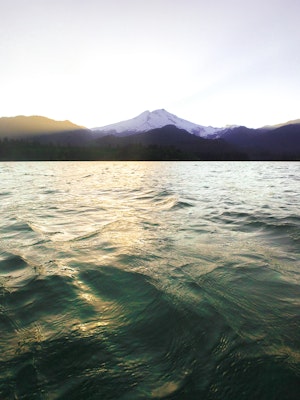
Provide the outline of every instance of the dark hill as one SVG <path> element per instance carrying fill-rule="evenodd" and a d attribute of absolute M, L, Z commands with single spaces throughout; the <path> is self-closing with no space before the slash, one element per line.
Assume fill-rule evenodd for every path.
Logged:
<path fill-rule="evenodd" d="M 238 127 L 224 131 L 223 135 L 223 139 L 230 144 L 233 145 L 241 151 L 247 153 L 250 159 L 257 160 L 300 160 L 300 124 L 292 124 L 290 125 L 286 125 L 273 129 L 251 129 L 244 127 Z"/>
<path fill-rule="evenodd" d="M 168 125 L 164 127 L 151 130 L 147 132 L 124 137 L 118 137 L 111 135 L 97 139 L 97 144 L 101 146 L 116 146 L 121 147 L 137 145 L 146 147 L 153 146 L 160 148 L 170 149 L 171 148 L 175 149 L 179 152 L 178 156 L 180 159 L 193 160 L 243 160 L 248 159 L 246 155 L 239 151 L 232 145 L 221 139 L 217 139 L 213 140 L 209 139 L 204 139 L 193 135 L 182 129 L 180 129 L 172 125 Z"/>

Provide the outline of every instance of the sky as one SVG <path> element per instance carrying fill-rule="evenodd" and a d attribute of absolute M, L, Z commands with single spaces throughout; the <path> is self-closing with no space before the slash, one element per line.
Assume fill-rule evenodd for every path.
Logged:
<path fill-rule="evenodd" d="M 258 127 L 280 123 L 300 118 L 300 0 L 294 0 L 48 0 L 0 0 L 0 117 L 22 115 L 39 115 L 58 120 L 68 120 L 88 128 L 99 127 L 134 117 L 146 110 L 164 109 L 180 117 L 202 125 L 220 127 L 230 124 Z"/>

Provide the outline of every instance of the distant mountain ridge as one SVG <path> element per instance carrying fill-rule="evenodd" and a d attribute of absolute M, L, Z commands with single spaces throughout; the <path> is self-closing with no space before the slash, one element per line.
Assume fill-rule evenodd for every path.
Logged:
<path fill-rule="evenodd" d="M 246 127 L 237 127 L 230 129 L 223 130 L 219 137 L 239 150 L 247 154 L 251 160 L 296 160 L 300 161 L 300 124 L 282 124 L 277 128 L 270 128 L 251 129 Z"/>
<path fill-rule="evenodd" d="M 91 130 L 68 121 L 55 121 L 45 117 L 35 116 L 29 117 L 21 116 L 0 118 L 0 159 L 32 159 L 39 159 L 28 147 L 35 147 L 34 143 L 47 147 L 39 150 L 44 154 L 43 159 L 47 159 L 47 150 L 55 151 L 48 146 L 77 147 L 82 150 L 74 150 L 58 149 L 49 159 L 60 159 L 64 153 L 63 159 L 112 159 L 152 159 L 217 160 L 241 160 L 245 159 L 256 160 L 295 160 L 300 161 L 300 120 L 295 120 L 273 126 L 269 126 L 258 129 L 252 129 L 242 126 L 231 126 L 223 128 L 204 127 L 182 119 L 163 110 L 146 111 L 133 119 Z M 18 151 L 14 152 L 13 147 L 19 147 Z M 26 146 L 26 157 L 22 152 Z M 13 153 L 5 155 L 7 151 Z M 24 146 L 24 141 L 29 144 Z"/>
<path fill-rule="evenodd" d="M 289 125 L 291 125 L 300 124 L 300 119 L 295 119 L 297 120 L 291 120 L 284 123 L 282 123 L 274 125 L 268 125 L 261 128 L 262 129 L 274 129 Z"/>
<path fill-rule="evenodd" d="M 76 143 L 80 144 L 84 142 L 89 138 L 90 130 L 82 126 L 77 125 L 67 120 L 63 121 L 58 121 L 40 116 L 17 116 L 15 117 L 6 117 L 0 118 L 0 138 L 15 139 L 25 139 L 38 140 L 41 142 L 57 142 L 63 144 L 69 143 L 72 144 Z"/>
<path fill-rule="evenodd" d="M 14 117 L 6 117 L 0 118 L 0 135 L 3 136 L 6 132 L 13 136 L 23 136 L 29 134 L 31 135 L 43 133 L 50 133 L 86 129 L 85 127 L 77 125 L 67 120 L 63 121 L 58 121 L 44 117 L 40 116 L 18 116 Z"/>

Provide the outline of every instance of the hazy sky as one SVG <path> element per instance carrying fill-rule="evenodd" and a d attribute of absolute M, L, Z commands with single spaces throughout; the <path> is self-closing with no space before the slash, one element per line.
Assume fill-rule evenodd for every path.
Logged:
<path fill-rule="evenodd" d="M 133 117 L 144 111 L 164 108 L 178 116 L 203 125 L 222 126 L 229 124 L 241 124 L 253 127 L 282 122 L 300 117 L 300 0 L 72 0 L 0 0 L 0 116 L 31 115 L 40 115 L 59 120 L 68 119 L 75 123 L 89 127 L 100 126 Z"/>

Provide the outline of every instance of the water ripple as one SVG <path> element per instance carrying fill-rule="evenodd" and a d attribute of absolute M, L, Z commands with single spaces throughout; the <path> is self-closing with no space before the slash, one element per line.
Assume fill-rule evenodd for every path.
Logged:
<path fill-rule="evenodd" d="M 0 239 L 0 399 L 100 399 L 222 399 L 296 399 L 300 389 L 300 291 L 299 250 L 300 224 L 298 205 L 299 192 L 298 179 L 300 165 L 296 163 L 18 163 L 3 165 L 2 172 Z"/>

